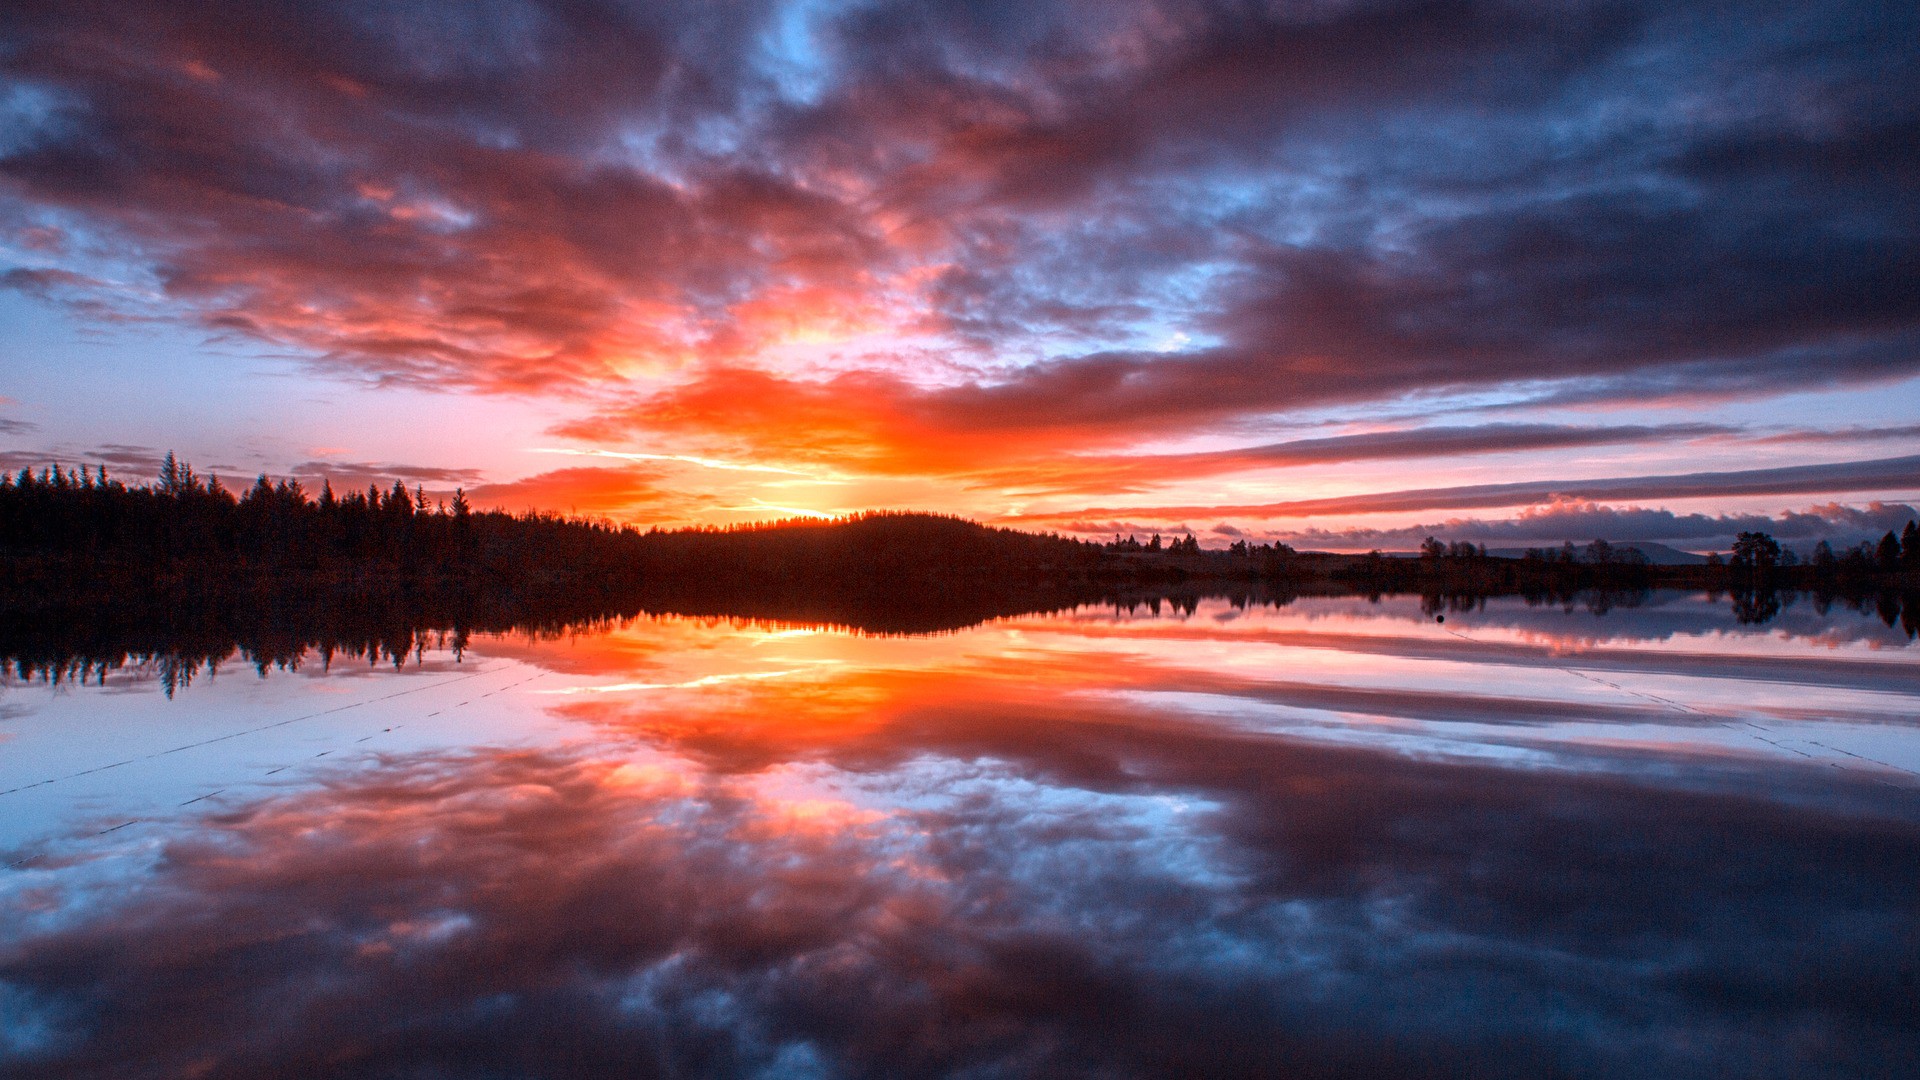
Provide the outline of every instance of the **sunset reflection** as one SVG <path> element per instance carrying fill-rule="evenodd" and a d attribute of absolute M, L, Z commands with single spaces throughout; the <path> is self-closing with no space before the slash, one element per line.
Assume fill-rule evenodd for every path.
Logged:
<path fill-rule="evenodd" d="M 561 725 L 530 741 L 380 751 L 148 825 L 136 844 L 71 846 L 8 872 L 0 971 L 8 1069 L 18 1076 L 471 1074 L 511 1061 L 522 1074 L 1033 1075 L 1857 1075 L 1916 1055 L 1920 789 L 1910 768 L 1912 684 L 1868 674 L 1816 722 L 1782 702 L 1735 707 L 1710 659 L 1719 636 L 1633 629 L 1588 636 L 1584 663 L 1623 654 L 1605 686 L 1539 660 L 1525 611 L 1496 609 L 1437 635 L 1415 607 L 1308 601 L 1276 609 L 1211 600 L 1156 616 L 1108 609 L 1008 620 L 957 636 L 876 637 L 738 620 L 642 618 L 575 635 L 475 639 L 476 687 L 525 686 L 501 709 L 539 710 Z M 1773 672 L 1843 681 L 1846 647 L 1807 642 Z M 1459 647 L 1380 668 L 1380 643 Z M 1689 656 L 1709 665 L 1654 693 L 1647 672 L 1688 670 Z"/>

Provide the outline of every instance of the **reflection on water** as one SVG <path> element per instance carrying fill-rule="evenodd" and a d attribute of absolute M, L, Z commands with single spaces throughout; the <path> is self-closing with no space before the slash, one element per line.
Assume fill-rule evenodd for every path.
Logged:
<path fill-rule="evenodd" d="M 1876 612 L 1798 600 L 1763 626 L 1736 621 L 1723 598 L 1653 594 L 1624 605 L 1312 598 L 1277 608 L 1216 599 L 1007 619 L 953 635 L 886 638 L 726 619 L 641 619 L 570 634 L 431 640 L 258 678 L 235 664 L 167 699 L 160 670 L 118 666 L 82 685 L 18 679 L 0 697 L 0 1063 L 18 1076 L 1056 1076 L 1906 1076 L 1920 1067 L 1920 649 Z"/>

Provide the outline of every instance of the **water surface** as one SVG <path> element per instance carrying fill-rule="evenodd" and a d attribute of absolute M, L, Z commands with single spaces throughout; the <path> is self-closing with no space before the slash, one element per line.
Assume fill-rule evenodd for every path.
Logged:
<path fill-rule="evenodd" d="M 729 619 L 642 618 L 571 634 L 423 637 L 394 656 L 305 655 L 297 665 L 123 666 L 79 680 L 10 679 L 0 702 L 0 1066 L 18 1076 L 1135 1076 L 1920 1076 L 1920 651 L 1896 619 L 1801 600 L 1756 626 L 1705 596 L 1656 594 L 1628 607 L 1316 597 L 1272 608 L 1217 599 L 1005 619 L 950 634 L 899 638 Z"/>

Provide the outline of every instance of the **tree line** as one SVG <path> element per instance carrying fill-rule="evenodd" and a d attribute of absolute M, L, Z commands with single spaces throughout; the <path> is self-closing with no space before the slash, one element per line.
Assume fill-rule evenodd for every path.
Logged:
<path fill-rule="evenodd" d="M 165 620 L 184 607 L 426 606 L 458 622 L 463 610 L 496 623 L 655 609 L 830 621 L 879 629 L 960 625 L 998 614 L 1068 603 L 1126 583 L 1142 572 L 1109 561 L 1097 543 L 995 528 L 944 515 L 880 512 L 831 521 L 803 520 L 667 531 L 532 511 L 517 513 L 474 508 L 462 490 L 441 501 L 400 483 L 341 493 L 324 481 L 316 493 L 297 480 L 260 478 L 238 492 L 169 455 L 155 481 L 126 483 L 101 467 L 30 470 L 0 477 L 0 600 L 10 616 L 104 607 Z"/>
<path fill-rule="evenodd" d="M 129 484 L 98 469 L 43 469 L 0 478 L 0 584 L 16 603 L 38 595 L 52 602 L 133 588 L 166 587 L 206 596 L 261 591 L 296 592 L 308 587 L 454 589 L 482 582 L 507 593 L 587 589 L 598 593 L 631 581 L 639 534 L 630 528 L 548 514 L 479 512 L 459 490 L 450 502 L 430 502 L 423 491 L 395 484 L 338 494 L 327 482 L 314 494 L 293 478 L 273 482 L 263 475 L 238 494 L 169 454 L 155 482 Z"/>
<path fill-rule="evenodd" d="M 1838 554 L 1823 543 L 1804 564 L 1763 533 L 1741 534 L 1729 560 L 1702 567 L 1649 566 L 1638 551 L 1605 543 L 1529 551 L 1524 559 L 1492 558 L 1481 545 L 1428 538 L 1416 559 L 1299 553 L 1284 544 L 1238 540 L 1227 550 L 1206 550 L 1191 536 L 1114 537 L 1110 544 L 990 527 L 945 515 L 881 512 L 828 521 L 806 520 L 665 531 L 546 513 L 476 509 L 462 490 L 441 501 L 400 482 L 342 493 L 263 476 L 237 492 L 170 455 L 153 481 L 127 484 L 100 466 L 0 474 L 0 610 L 15 624 L 56 619 L 164 626 L 217 610 L 228 624 L 307 609 L 431 612 L 440 626 L 550 622 L 650 610 L 837 623 L 877 631 L 942 629 L 1003 615 L 1197 585 L 1331 591 L 1566 595 L 1581 589 L 1700 588 L 1717 589 L 1816 588 L 1847 595 L 1920 586 L 1920 523 Z"/>

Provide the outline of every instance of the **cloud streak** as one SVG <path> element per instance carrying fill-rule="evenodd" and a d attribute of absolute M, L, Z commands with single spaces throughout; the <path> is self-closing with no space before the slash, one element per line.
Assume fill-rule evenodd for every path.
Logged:
<path fill-rule="evenodd" d="M 1659 500 L 1920 488 L 1920 455 L 1825 464 L 1732 471 L 1577 480 L 1537 481 L 1383 492 L 1372 494 L 1254 504 L 1092 508 L 1057 514 L 1012 515 L 1008 520 L 1056 520 L 1073 516 L 1118 515 L 1165 519 L 1223 515 L 1267 519 L 1529 505 L 1559 499 L 1610 500 Z"/>
<path fill-rule="evenodd" d="M 1832 503 L 1780 514 L 1681 514 L 1665 509 L 1608 506 L 1583 500 L 1563 500 L 1528 509 L 1509 519 L 1451 518 L 1441 522 L 1389 528 L 1311 529 L 1280 533 L 1281 538 L 1302 547 L 1353 550 L 1380 547 L 1415 547 L 1427 536 L 1487 543 L 1555 543 L 1604 539 L 1614 543 L 1655 542 L 1696 549 L 1725 550 L 1740 532 L 1765 532 L 1803 548 L 1818 540 L 1829 540 L 1837 547 L 1877 539 L 1887 531 L 1897 532 L 1909 521 L 1920 519 L 1920 509 L 1905 503 L 1873 503 L 1863 507 Z"/>
<path fill-rule="evenodd" d="M 1546 450 L 1653 444 L 1729 435 L 1735 429 L 1711 424 L 1582 426 L 1546 424 L 1487 424 L 1472 426 L 1436 426 L 1306 439 L 1208 452 L 1154 455 L 1074 456 L 1050 462 L 1028 462 L 1000 474 L 989 474 L 974 481 L 980 485 L 1047 493 L 1114 491 L 1187 478 L 1274 468 L 1291 468 L 1361 461 L 1433 459 Z"/>

